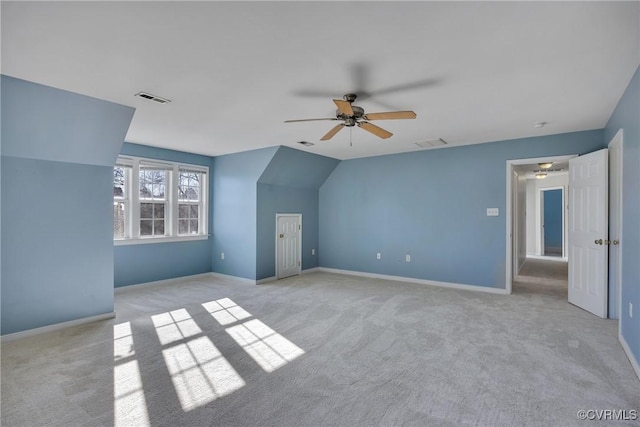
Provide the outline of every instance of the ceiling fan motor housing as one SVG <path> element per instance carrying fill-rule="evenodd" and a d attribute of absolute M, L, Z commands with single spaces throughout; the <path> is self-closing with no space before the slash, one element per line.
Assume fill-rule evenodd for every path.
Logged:
<path fill-rule="evenodd" d="M 351 116 L 341 113 L 339 109 L 336 112 L 336 117 L 341 120 L 345 120 L 345 126 L 350 127 L 355 126 L 358 120 L 360 120 L 364 114 L 364 109 L 358 106 L 351 105 L 354 114 Z"/>

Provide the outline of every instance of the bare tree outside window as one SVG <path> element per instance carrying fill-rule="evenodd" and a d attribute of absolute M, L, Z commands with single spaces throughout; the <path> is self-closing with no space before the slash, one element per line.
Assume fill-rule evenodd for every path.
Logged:
<path fill-rule="evenodd" d="M 163 170 L 149 169 L 140 169 L 139 176 L 140 220 L 140 236 L 160 236 L 165 235 L 165 212 L 167 171 Z"/>
<path fill-rule="evenodd" d="M 207 235 L 207 184 L 208 168 L 198 165 L 189 165 L 151 159 L 124 156 L 119 158 L 113 170 L 114 240 L 119 241 L 117 245 L 136 243 L 135 239 L 149 239 L 182 238 L 186 240 Z"/>
<path fill-rule="evenodd" d="M 201 174 L 193 171 L 180 170 L 179 181 L 179 195 L 178 224 L 178 234 L 198 234 L 199 230 L 199 206 L 201 188 L 200 183 Z"/>
<path fill-rule="evenodd" d="M 114 206 L 113 214 L 114 238 L 122 238 L 126 237 L 125 223 L 126 207 L 126 175 L 125 168 L 120 166 L 116 166 L 113 171 L 114 177 L 113 195 L 114 199 L 113 208 Z"/>

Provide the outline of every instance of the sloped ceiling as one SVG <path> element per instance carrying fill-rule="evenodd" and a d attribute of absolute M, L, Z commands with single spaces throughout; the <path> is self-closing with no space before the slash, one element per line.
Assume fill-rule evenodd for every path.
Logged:
<path fill-rule="evenodd" d="M 257 183 L 276 185 L 280 186 L 298 188 L 319 189 L 338 164 L 339 160 L 323 156 L 316 155 L 287 147 L 282 146 L 277 151 L 260 177 Z"/>

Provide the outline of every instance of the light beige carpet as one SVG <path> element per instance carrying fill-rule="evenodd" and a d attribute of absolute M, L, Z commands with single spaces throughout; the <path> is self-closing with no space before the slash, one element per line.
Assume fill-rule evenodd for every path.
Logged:
<path fill-rule="evenodd" d="M 2 426 L 95 426 L 128 425 L 181 426 L 336 426 L 405 425 L 452 426 L 469 425 L 492 426 L 601 425 L 594 421 L 579 421 L 576 415 L 580 409 L 640 410 L 640 383 L 617 341 L 617 322 L 598 318 L 567 303 L 565 298 L 531 288 L 506 296 L 323 273 L 314 273 L 257 286 L 210 278 L 176 285 L 131 289 L 116 295 L 117 319 L 2 344 Z M 614 425 L 635 425 L 628 420 Z"/>

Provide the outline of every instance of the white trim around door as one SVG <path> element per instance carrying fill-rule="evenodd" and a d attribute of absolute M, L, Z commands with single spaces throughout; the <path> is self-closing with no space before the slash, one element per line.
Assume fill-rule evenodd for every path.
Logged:
<path fill-rule="evenodd" d="M 514 227 L 512 214 L 514 201 L 512 195 L 513 178 L 514 166 L 520 165 L 535 164 L 545 162 L 562 162 L 578 156 L 577 154 L 575 155 L 553 156 L 545 157 L 522 159 L 514 159 L 506 161 L 506 216 L 505 220 L 506 226 L 506 249 L 505 272 L 505 289 L 507 294 L 512 294 L 513 276 L 513 241 Z"/>

